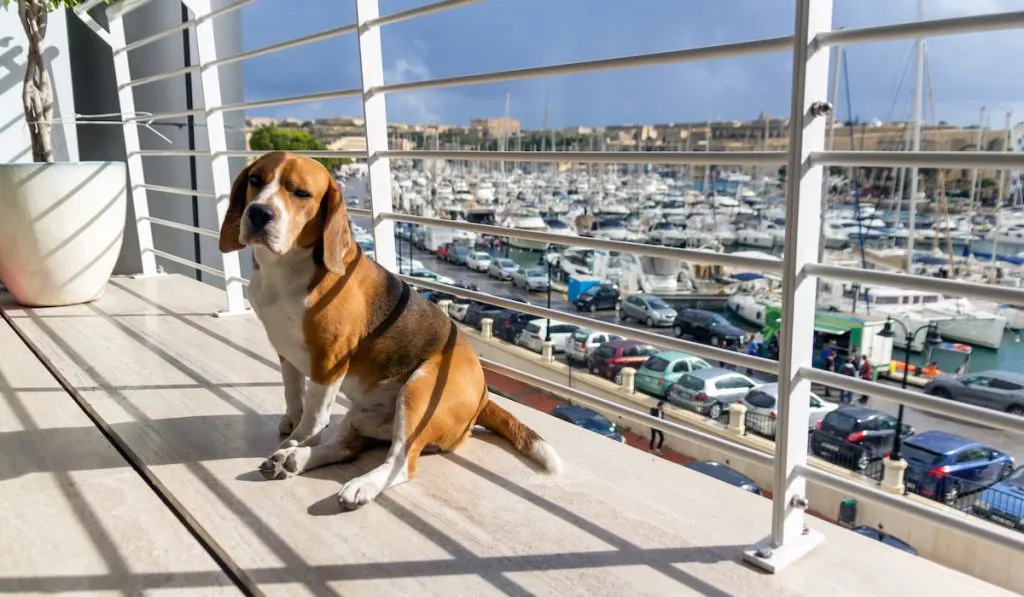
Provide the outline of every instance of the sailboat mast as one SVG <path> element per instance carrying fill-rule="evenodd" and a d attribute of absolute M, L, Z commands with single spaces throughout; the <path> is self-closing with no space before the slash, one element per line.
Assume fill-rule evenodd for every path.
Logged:
<path fill-rule="evenodd" d="M 997 191 L 996 210 L 996 218 L 992 240 L 992 251 L 991 264 L 996 265 L 998 257 L 998 242 L 1002 220 L 1002 207 L 1006 181 L 1009 174 L 1009 169 L 1004 169 L 1000 171 Z M 1013 147 L 1012 111 L 1007 111 L 1005 118 L 1004 152 L 1011 152 Z"/>
<path fill-rule="evenodd" d="M 921 151 L 921 125 L 923 106 L 923 84 L 925 57 L 925 41 L 924 37 L 918 37 L 915 43 L 916 60 L 915 71 L 915 84 L 913 96 L 912 117 L 913 126 L 912 151 L 917 152 Z M 914 238 L 916 223 L 916 200 L 919 182 L 919 169 L 916 165 L 911 168 L 910 193 L 908 212 L 908 219 L 907 256 L 906 269 L 909 274 L 913 269 L 914 247 Z M 918 0 L 917 13 L 917 18 L 919 22 L 924 20 L 924 0 Z"/>

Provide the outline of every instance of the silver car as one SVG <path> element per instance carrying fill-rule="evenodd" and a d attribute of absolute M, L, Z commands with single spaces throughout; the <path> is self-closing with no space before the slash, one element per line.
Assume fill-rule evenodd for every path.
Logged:
<path fill-rule="evenodd" d="M 523 288 L 528 291 L 543 291 L 549 289 L 549 276 L 547 271 L 543 268 L 524 268 L 520 267 L 511 277 L 514 286 Z"/>
<path fill-rule="evenodd" d="M 771 438 L 775 438 L 778 394 L 778 383 L 769 383 L 752 388 L 744 397 L 741 402 L 747 409 L 745 424 L 746 429 L 760 435 Z M 812 392 L 809 395 L 810 410 L 808 424 L 808 431 L 813 430 L 826 414 L 838 408 L 837 404 L 826 402 Z"/>
<path fill-rule="evenodd" d="M 570 362 L 581 363 L 585 363 L 590 355 L 605 342 L 616 340 L 622 340 L 623 338 L 617 335 L 600 332 L 585 328 L 579 328 L 574 333 L 567 343 L 565 351 L 566 357 Z"/>
<path fill-rule="evenodd" d="M 638 322 L 643 322 L 649 327 L 663 327 L 672 326 L 677 314 L 676 310 L 670 306 L 657 296 L 645 294 L 633 294 L 624 298 L 620 303 L 619 318 L 624 323 L 628 318 L 632 318 Z"/>
<path fill-rule="evenodd" d="M 511 259 L 503 258 L 498 258 L 491 261 L 487 271 L 488 277 L 496 278 L 503 281 L 511 279 L 513 274 L 519 269 L 518 265 Z"/>
<path fill-rule="evenodd" d="M 706 414 L 709 418 L 718 419 L 728 405 L 738 402 L 753 388 L 760 384 L 743 374 L 727 369 L 713 367 L 685 373 L 670 386 L 666 394 L 666 400 L 671 404 L 701 414 Z"/>
<path fill-rule="evenodd" d="M 924 392 L 934 396 L 1001 411 L 1024 417 L 1024 374 L 999 370 L 988 370 L 970 373 L 960 376 L 946 375 L 938 376 L 924 386 Z"/>

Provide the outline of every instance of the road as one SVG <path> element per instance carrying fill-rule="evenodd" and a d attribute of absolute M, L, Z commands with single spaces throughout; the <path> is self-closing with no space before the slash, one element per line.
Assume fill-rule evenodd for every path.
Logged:
<path fill-rule="evenodd" d="M 974 424 L 910 408 L 906 408 L 903 419 L 919 432 L 927 430 L 941 430 L 978 441 L 1012 456 L 1018 464 L 1024 464 L 1024 436 L 978 426 Z M 428 269 L 451 278 L 476 284 L 481 292 L 499 295 L 514 295 L 527 300 L 534 305 L 547 306 L 547 293 L 531 292 L 516 288 L 512 284 L 495 280 L 482 273 L 473 272 L 465 268 L 445 263 L 435 258 L 433 254 L 415 249 L 414 256 Z M 576 313 L 563 293 L 552 291 L 551 296 L 551 309 Z M 867 405 L 896 416 L 898 411 L 898 404 L 887 400 L 872 397 Z M 615 322 L 614 311 L 576 314 L 607 322 Z M 653 330 L 630 322 L 625 326 L 671 336 L 672 328 L 657 328 Z M 369 230 L 369 218 L 354 216 L 351 220 Z M 403 255 L 408 249 L 408 245 L 403 244 Z M 573 374 L 587 374 L 577 369 Z M 839 392 L 833 391 L 833 401 Z"/>

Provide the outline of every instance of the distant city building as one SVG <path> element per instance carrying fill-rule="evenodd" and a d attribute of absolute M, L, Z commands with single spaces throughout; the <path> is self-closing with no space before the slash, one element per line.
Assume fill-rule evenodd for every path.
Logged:
<path fill-rule="evenodd" d="M 482 118 L 470 120 L 469 131 L 470 136 L 482 139 L 498 139 L 504 137 L 509 137 L 520 134 L 521 129 L 521 125 L 519 120 L 511 118 Z"/>

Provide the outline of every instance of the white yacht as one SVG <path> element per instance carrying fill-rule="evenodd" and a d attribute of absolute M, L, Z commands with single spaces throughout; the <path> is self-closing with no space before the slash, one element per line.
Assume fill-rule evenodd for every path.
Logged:
<path fill-rule="evenodd" d="M 548 226 L 545 222 L 539 215 L 521 214 L 514 214 L 508 218 L 504 224 L 506 227 L 529 231 L 544 232 L 548 232 Z M 527 250 L 538 250 L 542 251 L 547 249 L 549 245 L 547 242 L 513 237 L 507 237 L 503 242 L 508 242 L 511 246 Z"/>

